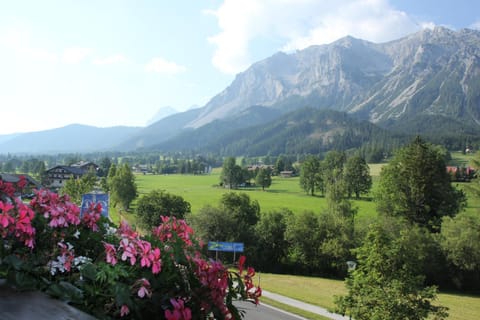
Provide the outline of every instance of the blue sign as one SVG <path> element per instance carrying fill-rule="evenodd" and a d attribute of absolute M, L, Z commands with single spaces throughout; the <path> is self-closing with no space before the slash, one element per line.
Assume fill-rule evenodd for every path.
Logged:
<path fill-rule="evenodd" d="M 243 252 L 244 250 L 244 243 L 230 242 L 220 242 L 210 241 L 208 244 L 208 250 L 213 251 L 237 252 Z"/>
<path fill-rule="evenodd" d="M 87 193 L 89 194 L 85 194 L 82 196 L 81 211 L 81 215 L 94 203 L 100 203 L 102 207 L 101 215 L 105 217 L 109 218 L 109 195 L 104 193 Z"/>

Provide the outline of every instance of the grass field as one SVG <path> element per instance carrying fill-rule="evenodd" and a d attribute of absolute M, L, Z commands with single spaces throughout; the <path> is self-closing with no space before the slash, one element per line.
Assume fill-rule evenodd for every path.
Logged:
<path fill-rule="evenodd" d="M 177 174 L 167 175 L 136 175 L 136 181 L 140 196 L 154 189 L 163 190 L 182 197 L 191 204 L 192 213 L 194 214 L 207 205 L 217 206 L 223 194 L 230 192 L 244 192 L 253 200 L 258 200 L 262 212 L 286 208 L 295 213 L 306 211 L 321 212 L 327 206 L 324 197 L 307 195 L 300 187 L 298 177 L 287 178 L 273 177 L 271 187 L 263 191 L 259 188 L 244 188 L 236 190 L 229 190 L 218 186 L 220 177 L 220 168 L 216 168 L 210 175 L 181 175 Z M 376 216 L 376 210 L 375 205 L 370 196 L 357 201 L 353 200 L 353 205 L 357 210 L 356 221 L 360 222 L 373 220 Z M 130 211 L 120 213 L 113 209 L 111 211 L 112 220 L 116 223 L 120 222 L 120 215 L 132 224 L 136 221 L 133 213 L 136 206 L 134 202 Z M 370 170 L 373 180 L 373 190 L 376 187 L 381 169 L 385 164 L 370 164 Z M 480 199 L 469 196 L 468 204 L 467 211 L 476 215 L 480 209 Z M 454 161 L 465 161 L 473 156 L 460 154 L 455 154 Z M 468 183 L 458 184 L 458 187 L 466 190 L 468 196 Z"/>
<path fill-rule="evenodd" d="M 207 204 L 216 206 L 224 193 L 229 192 L 246 192 L 251 199 L 259 202 L 262 212 L 283 208 L 287 208 L 296 213 L 306 210 L 321 212 L 326 206 L 325 199 L 317 196 L 313 197 L 305 194 L 299 187 L 299 177 L 287 178 L 273 177 L 272 186 L 264 191 L 254 188 L 236 190 L 232 191 L 218 187 L 220 170 L 216 169 L 210 175 L 137 175 L 136 180 L 140 196 L 154 189 L 164 190 L 170 193 L 181 196 L 191 204 L 193 214 Z M 334 309 L 333 296 L 346 293 L 343 281 L 332 280 L 319 278 L 266 274 L 261 273 L 256 281 L 266 290 L 284 295 L 329 309 Z M 450 319 L 457 320 L 472 320 L 480 319 L 480 296 L 474 296 L 444 293 L 439 295 L 439 304 L 449 307 Z M 354 206 L 358 208 L 358 214 L 355 221 L 363 219 L 367 220 L 376 218 L 375 203 L 367 198 L 359 201 L 353 201 Z M 111 214 L 114 222 L 119 223 L 120 216 L 135 225 L 135 217 L 132 213 L 135 207 L 134 202 L 131 212 L 124 212 L 120 213 L 111 208 Z M 266 300 L 265 303 L 271 303 L 279 308 L 283 308 L 309 319 L 323 319 L 316 316 Z M 480 199 L 470 197 L 467 210 L 470 214 L 478 214 L 480 207 Z M 376 164 L 370 166 L 375 188 L 383 164 Z M 454 163 L 467 163 L 471 156 L 455 155 Z M 458 187 L 467 190 L 468 184 L 458 184 Z M 467 191 L 467 196 L 472 194 Z"/>
<path fill-rule="evenodd" d="M 302 301 L 329 309 L 333 311 L 334 307 L 334 296 L 345 294 L 346 290 L 343 281 L 312 277 L 308 277 L 285 275 L 267 274 L 261 273 L 256 276 L 255 283 L 260 285 L 265 290 L 280 294 Z M 449 315 L 448 319 L 457 320 L 476 320 L 480 319 L 480 296 L 446 293 L 440 293 L 435 304 L 442 305 L 449 308 Z M 302 315 L 309 319 L 315 319 L 306 315 Z M 265 303 L 270 303 L 270 300 L 266 300 Z M 290 311 L 295 313 L 295 310 Z"/>
<path fill-rule="evenodd" d="M 271 187 L 263 191 L 259 188 L 245 188 L 234 190 L 229 190 L 218 186 L 220 173 L 216 169 L 212 174 L 206 175 L 140 175 L 136 176 L 136 182 L 139 188 L 139 194 L 141 195 L 155 189 L 164 190 L 168 192 L 182 197 L 191 204 L 192 213 L 196 213 L 200 209 L 206 205 L 218 205 L 222 195 L 228 192 L 243 192 L 249 195 L 250 199 L 258 201 L 262 212 L 270 211 L 278 209 L 287 208 L 296 213 L 306 211 L 320 212 L 327 206 L 324 197 L 307 195 L 300 187 L 298 177 L 287 178 L 273 177 Z M 363 199 L 353 202 L 359 213 L 358 218 L 371 217 L 375 210 L 375 204 L 369 199 Z"/>

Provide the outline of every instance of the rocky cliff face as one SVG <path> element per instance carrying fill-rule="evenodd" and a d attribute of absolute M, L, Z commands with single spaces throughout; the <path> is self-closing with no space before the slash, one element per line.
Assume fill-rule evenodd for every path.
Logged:
<path fill-rule="evenodd" d="M 255 105 L 259 105 L 274 108 L 283 108 L 287 101 L 298 101 L 294 107 L 304 107 L 306 102 L 315 107 L 349 112 L 370 121 L 387 125 L 416 114 L 442 115 L 475 124 L 480 126 L 480 32 L 466 29 L 457 32 L 441 27 L 432 30 L 427 29 L 398 40 L 381 44 L 377 44 L 349 37 L 341 39 L 329 45 L 313 46 L 292 54 L 278 53 L 267 59 L 256 63 L 244 72 L 237 75 L 232 84 L 210 101 L 195 120 L 191 121 L 187 126 L 197 128 L 217 119 L 224 119 L 243 112 Z"/>

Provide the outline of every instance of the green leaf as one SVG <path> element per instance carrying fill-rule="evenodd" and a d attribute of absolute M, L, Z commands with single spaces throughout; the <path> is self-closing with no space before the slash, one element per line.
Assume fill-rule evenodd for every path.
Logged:
<path fill-rule="evenodd" d="M 46 292 L 50 295 L 54 297 L 58 298 L 68 303 L 70 302 L 78 304 L 82 303 L 83 299 L 83 294 L 82 290 L 68 282 L 62 281 L 61 282 L 52 284 L 47 290 Z"/>
<path fill-rule="evenodd" d="M 3 260 L 4 263 L 11 266 L 12 267 L 16 270 L 21 270 L 24 263 L 24 262 L 15 255 L 10 255 L 6 257 Z"/>
<path fill-rule="evenodd" d="M 33 277 L 33 276 L 23 272 L 16 272 L 15 275 L 15 286 L 20 290 L 29 290 L 36 289 L 37 287 L 37 278 Z"/>
<path fill-rule="evenodd" d="M 86 279 L 90 280 L 95 281 L 97 276 L 97 269 L 95 265 L 90 263 L 83 266 L 82 265 L 81 271 L 81 275 Z"/>

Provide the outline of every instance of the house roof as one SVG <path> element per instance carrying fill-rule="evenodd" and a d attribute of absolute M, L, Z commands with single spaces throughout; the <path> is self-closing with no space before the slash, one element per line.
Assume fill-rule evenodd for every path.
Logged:
<path fill-rule="evenodd" d="M 17 183 L 20 179 L 21 176 L 24 176 L 28 183 L 31 184 L 35 185 L 37 188 L 41 187 L 41 184 L 28 174 L 16 174 L 4 173 L 0 173 L 0 179 L 6 182 L 15 183 Z"/>
<path fill-rule="evenodd" d="M 72 174 L 77 175 L 82 175 L 87 171 L 83 168 L 70 166 L 59 165 L 47 170 L 47 172 L 50 172 L 55 169 L 60 168 Z"/>

